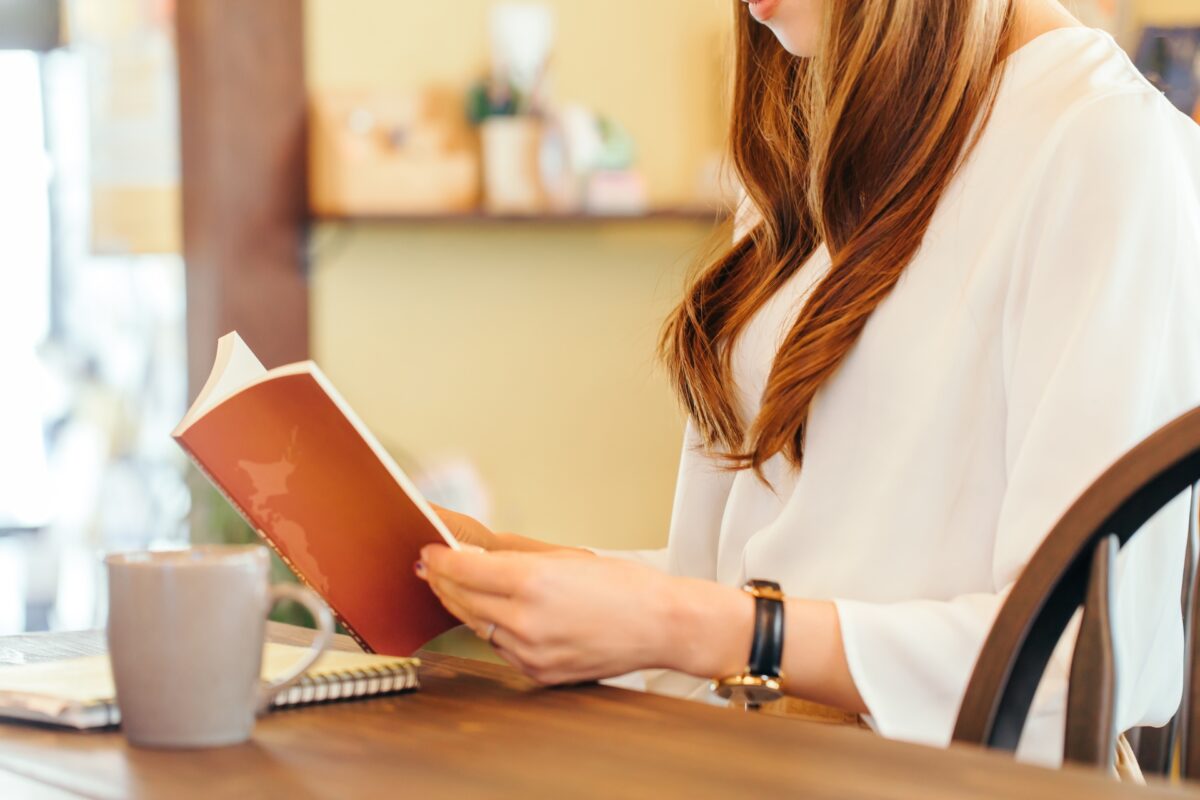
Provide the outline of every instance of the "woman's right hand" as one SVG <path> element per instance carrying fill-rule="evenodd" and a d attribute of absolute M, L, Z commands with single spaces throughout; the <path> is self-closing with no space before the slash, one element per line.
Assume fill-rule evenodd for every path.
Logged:
<path fill-rule="evenodd" d="M 469 516 L 432 504 L 434 510 L 450 530 L 456 540 L 463 544 L 477 547 L 487 551 L 501 549 L 497 535 L 481 522 Z"/>
<path fill-rule="evenodd" d="M 510 533 L 496 533 L 475 518 L 432 504 L 434 510 L 461 544 L 475 547 L 488 551 L 504 550 L 530 552 L 538 552 L 562 556 L 593 556 L 592 552 L 581 548 L 566 547 Z"/>

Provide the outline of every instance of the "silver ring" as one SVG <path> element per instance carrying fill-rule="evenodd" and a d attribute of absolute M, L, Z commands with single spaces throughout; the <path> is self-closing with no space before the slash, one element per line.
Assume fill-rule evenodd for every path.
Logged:
<path fill-rule="evenodd" d="M 495 622 L 489 624 L 486 634 L 485 639 L 489 645 L 494 645 L 493 638 L 497 628 L 497 626 Z"/>

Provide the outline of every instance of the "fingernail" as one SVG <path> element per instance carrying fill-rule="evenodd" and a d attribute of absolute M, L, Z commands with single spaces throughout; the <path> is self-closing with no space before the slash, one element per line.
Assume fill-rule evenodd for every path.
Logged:
<path fill-rule="evenodd" d="M 421 561 L 416 561 L 413 566 L 415 574 L 423 579 L 425 577 L 426 569 L 425 564 Z"/>

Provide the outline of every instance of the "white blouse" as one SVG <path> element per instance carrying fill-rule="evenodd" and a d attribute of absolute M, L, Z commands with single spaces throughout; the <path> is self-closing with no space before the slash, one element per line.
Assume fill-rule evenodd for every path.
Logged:
<path fill-rule="evenodd" d="M 978 652 L 1007 590 L 1061 513 L 1110 463 L 1154 429 L 1200 403 L 1200 128 L 1176 110 L 1142 77 L 1109 35 L 1076 27 L 1045 34 L 1011 55 L 993 115 L 979 144 L 945 193 L 918 254 L 838 372 L 817 394 L 808 422 L 805 462 L 798 475 L 779 455 L 765 465 L 774 492 L 748 471 L 724 472 L 704 453 L 690 424 L 686 434 L 667 549 L 607 554 L 641 560 L 673 573 L 739 585 L 749 577 L 778 580 L 790 596 L 836 601 L 849 665 L 876 730 L 889 737 L 946 746 Z M 1183 643 L 1179 601 L 1188 509 L 1184 497 L 1162 512 L 1121 554 L 1115 581 L 1119 728 L 1166 722 L 1180 701 Z M 743 421 L 753 420 L 778 345 L 830 260 L 822 248 L 759 314 L 735 345 L 734 370 Z M 1019 752 L 1023 759 L 1060 762 L 1069 643 L 1060 647 L 1039 692 Z M 648 691 L 708 699 L 704 681 L 676 673 L 649 671 L 639 675 Z M 805 647 L 802 635 L 785 646 Z"/>

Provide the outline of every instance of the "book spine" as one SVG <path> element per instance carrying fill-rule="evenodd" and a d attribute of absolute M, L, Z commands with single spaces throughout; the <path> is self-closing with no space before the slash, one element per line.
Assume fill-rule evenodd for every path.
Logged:
<path fill-rule="evenodd" d="M 319 597 L 330 609 L 335 618 L 364 652 L 371 653 L 375 652 L 330 601 L 322 596 L 313 584 L 282 550 L 271 537 L 246 510 L 238 501 L 229 494 L 221 483 L 215 478 L 202 461 L 183 438 L 176 437 L 176 441 L 187 454 L 194 465 L 230 504 L 254 531 L 259 538 L 274 552 L 303 585 Z"/>

